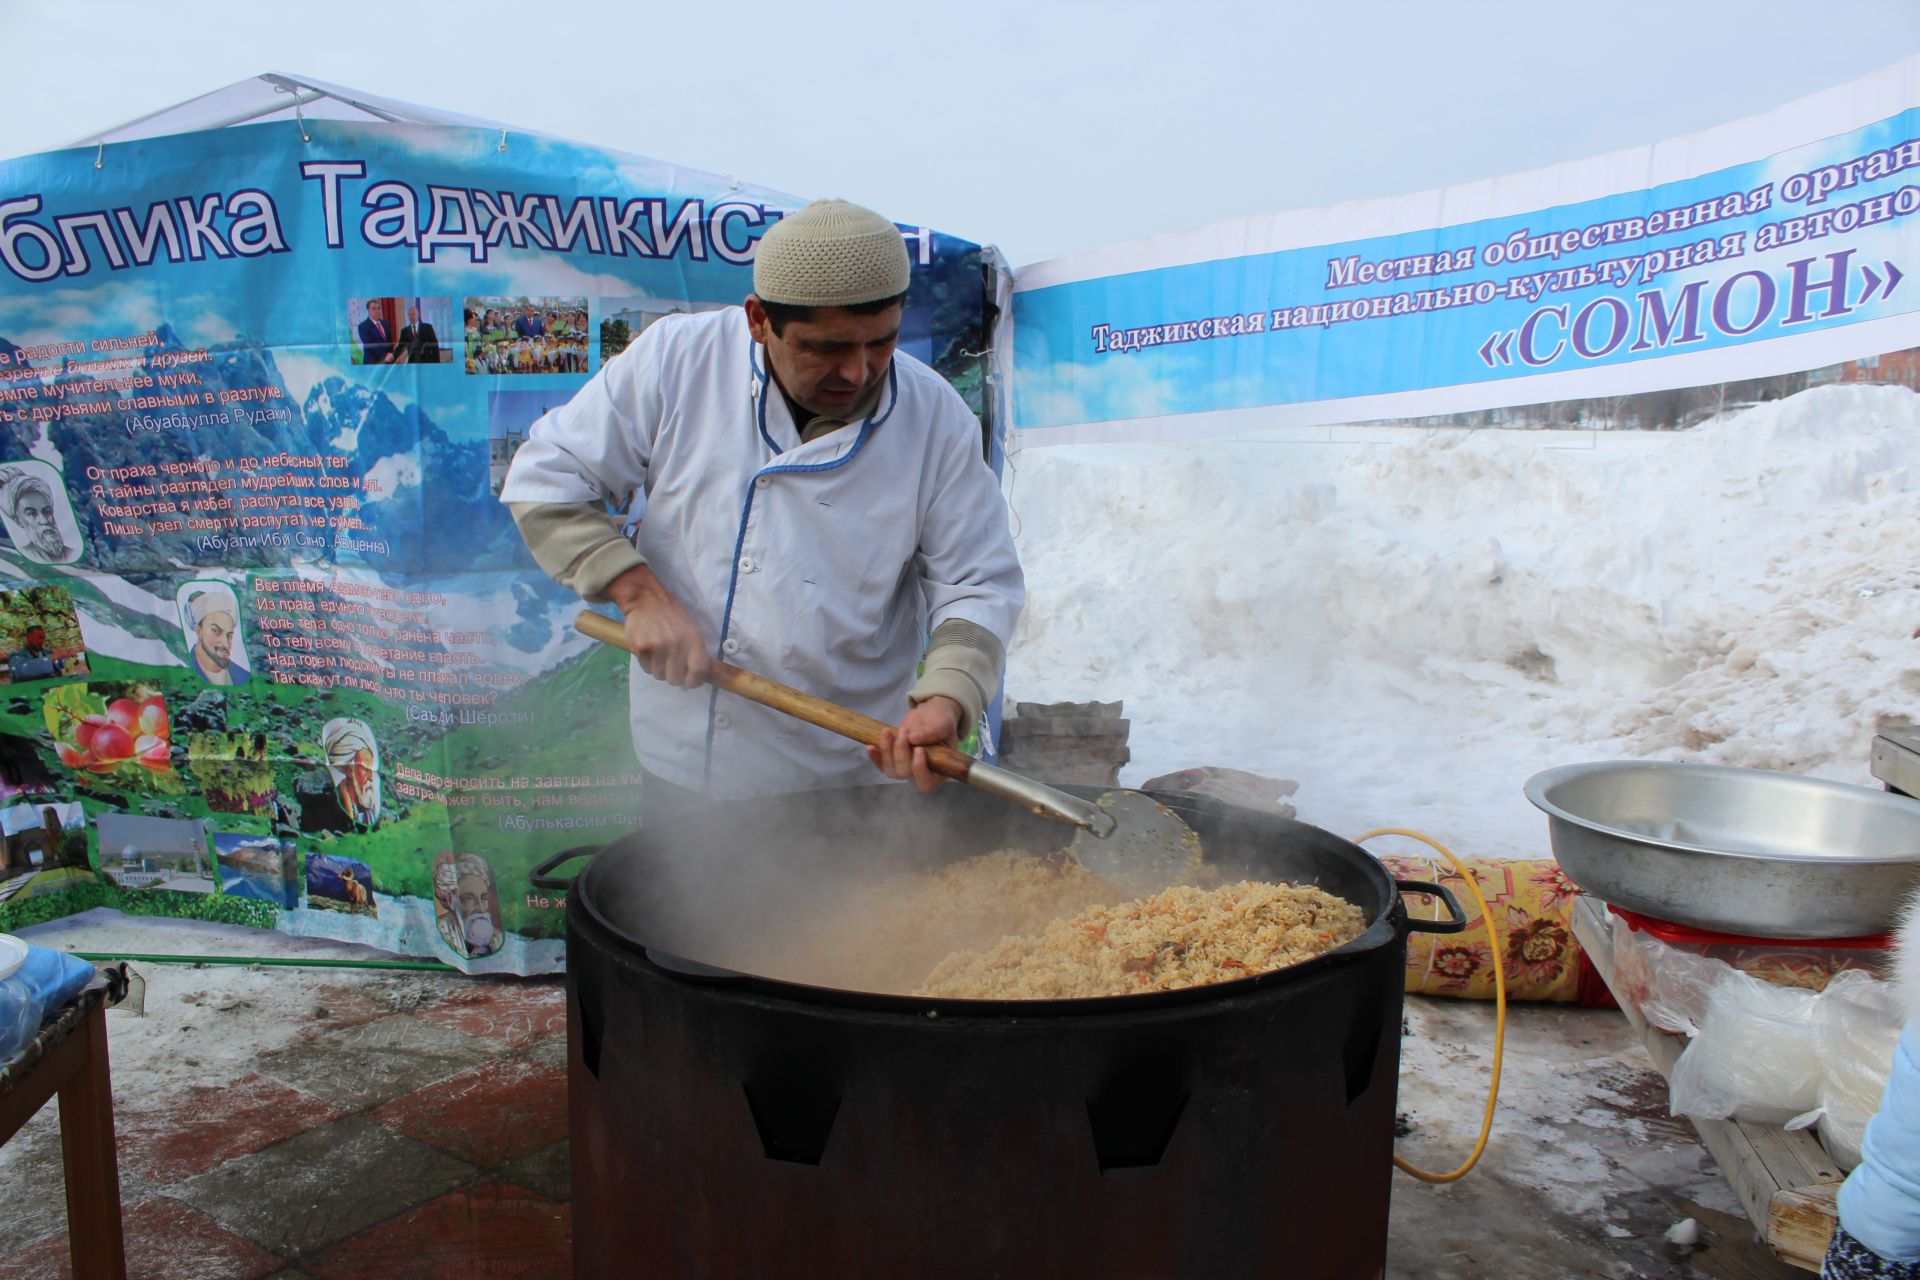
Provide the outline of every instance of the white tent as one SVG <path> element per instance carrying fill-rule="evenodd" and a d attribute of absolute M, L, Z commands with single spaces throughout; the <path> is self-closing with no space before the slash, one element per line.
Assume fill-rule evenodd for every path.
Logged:
<path fill-rule="evenodd" d="M 500 130 L 503 150 L 510 136 L 549 137 L 556 136 L 491 120 L 395 100 L 292 73 L 266 72 L 75 140 L 70 147 L 99 146 L 201 130 L 277 121 L 336 120 L 367 123 L 416 124 Z M 997 246 L 981 246 L 989 273 L 988 292 L 996 317 L 1011 313 L 1013 274 Z M 1005 391 L 1010 385 L 1010 351 L 1003 346 L 1007 333 L 997 318 L 994 324 L 995 397 L 989 421 L 1006 421 Z M 688 172 L 716 176 L 737 188 L 738 179 L 675 164 Z"/>
<path fill-rule="evenodd" d="M 73 141 L 72 146 L 107 144 L 194 131 L 273 121 L 338 120 L 508 129 L 499 122 L 393 100 L 293 74 L 268 72 L 162 109 Z M 514 132 L 536 137 L 531 131 L 514 128 Z"/>

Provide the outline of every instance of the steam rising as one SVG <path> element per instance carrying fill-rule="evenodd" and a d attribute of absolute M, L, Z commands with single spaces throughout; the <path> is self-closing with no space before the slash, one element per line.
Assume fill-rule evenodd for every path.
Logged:
<path fill-rule="evenodd" d="M 727 802 L 657 822 L 601 853 L 581 879 L 579 893 L 614 930 L 652 952 L 732 971 L 834 989 L 906 995 L 920 989 L 938 964 L 957 951 L 987 949 L 1010 935 L 1037 935 L 1052 922 L 1136 896 L 1089 872 L 1064 854 L 1073 830 L 965 786 L 950 785 L 926 796 L 905 785 L 879 785 Z M 1196 880 L 1207 887 L 1240 880 L 1317 885 L 1357 906 L 1369 923 L 1380 920 L 1394 899 L 1384 873 L 1366 852 L 1313 829 L 1218 805 L 1184 813 L 1204 845 L 1206 861 Z"/>
<path fill-rule="evenodd" d="M 1116 892 L 1061 855 L 1071 830 L 953 784 L 927 796 L 902 784 L 736 802 L 667 819 L 603 854 L 591 871 L 591 899 L 612 926 L 650 947 L 713 966 L 817 985 L 908 992 L 950 951 L 962 945 L 982 945 L 1097 902 L 1115 900 Z M 902 919 L 911 919 L 914 887 L 945 883 L 948 864 L 997 849 L 1025 865 L 1012 871 L 1032 896 L 1027 915 L 1011 900 L 1002 921 L 987 907 L 984 886 L 959 886 L 944 914 L 956 940 L 901 930 Z"/>

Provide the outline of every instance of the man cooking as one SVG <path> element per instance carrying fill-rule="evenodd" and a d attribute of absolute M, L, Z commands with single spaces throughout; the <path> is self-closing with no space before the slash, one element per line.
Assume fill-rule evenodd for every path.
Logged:
<path fill-rule="evenodd" d="M 513 459 L 502 494 L 539 565 L 589 601 L 617 604 L 638 669 L 629 683 L 635 753 L 669 801 L 855 785 L 880 772 L 930 789 L 941 781 L 928 767 L 925 746 L 955 742 L 975 725 L 998 685 L 1005 647 L 1023 599 L 1023 582 L 996 479 L 982 457 L 980 427 L 957 393 L 926 365 L 895 350 L 911 268 L 900 232 L 882 216 L 841 200 L 818 201 L 776 223 L 758 242 L 752 292 L 741 307 L 661 320 L 610 362 L 568 404 L 543 415 Z M 702 685 L 715 656 L 896 725 L 871 749 Z M 623 538 L 608 507 L 641 488 L 647 505 L 634 543 Z"/>

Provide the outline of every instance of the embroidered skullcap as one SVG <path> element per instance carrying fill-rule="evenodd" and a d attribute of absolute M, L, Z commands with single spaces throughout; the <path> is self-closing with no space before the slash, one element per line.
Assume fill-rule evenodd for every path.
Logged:
<path fill-rule="evenodd" d="M 901 232 L 881 215 L 841 199 L 818 200 L 781 219 L 759 239 L 754 268 L 754 293 L 764 301 L 808 307 L 839 307 L 879 301 L 904 293 L 909 283 L 909 258 Z"/>

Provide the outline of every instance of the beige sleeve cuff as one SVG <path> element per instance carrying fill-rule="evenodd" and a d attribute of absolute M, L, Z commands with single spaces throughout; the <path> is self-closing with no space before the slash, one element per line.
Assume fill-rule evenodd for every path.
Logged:
<path fill-rule="evenodd" d="M 933 632 L 923 664 L 923 674 L 907 694 L 909 706 L 916 706 L 934 696 L 945 696 L 958 703 L 963 713 L 958 733 L 963 739 L 978 722 L 999 682 L 1004 652 L 999 640 L 992 633 L 972 622 L 955 620 L 940 624 Z"/>
<path fill-rule="evenodd" d="M 647 561 L 620 533 L 617 520 L 597 502 L 578 503 L 509 503 L 510 512 L 536 563 L 562 585 L 574 590 L 590 603 L 607 603 L 606 588 L 614 579 L 631 568 Z"/>

